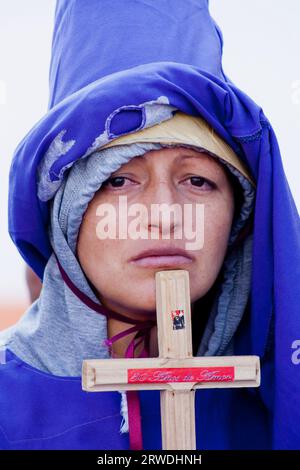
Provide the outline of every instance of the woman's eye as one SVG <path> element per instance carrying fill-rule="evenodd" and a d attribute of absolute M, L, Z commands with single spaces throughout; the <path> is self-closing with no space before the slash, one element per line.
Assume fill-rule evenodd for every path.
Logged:
<path fill-rule="evenodd" d="M 191 176 L 185 181 L 190 181 L 192 185 L 206 190 L 212 189 L 215 187 L 214 183 L 211 182 L 205 178 L 200 176 Z"/>
<path fill-rule="evenodd" d="M 135 183 L 132 180 L 124 176 L 114 176 L 116 177 L 111 177 L 104 182 L 102 186 L 108 187 L 114 189 L 125 188 Z M 194 186 L 203 190 L 210 190 L 214 188 L 215 184 L 203 177 L 199 176 L 192 176 L 183 181 L 185 183 Z"/>
<path fill-rule="evenodd" d="M 104 184 L 105 186 L 109 186 L 113 188 L 118 188 L 126 186 L 129 184 L 130 184 L 130 180 L 128 178 L 121 176 L 115 176 L 117 177 L 112 177 L 105 181 Z"/>

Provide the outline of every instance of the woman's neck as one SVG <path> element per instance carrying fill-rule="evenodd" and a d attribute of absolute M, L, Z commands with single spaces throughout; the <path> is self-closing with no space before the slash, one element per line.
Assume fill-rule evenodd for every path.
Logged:
<path fill-rule="evenodd" d="M 117 358 L 122 358 L 126 357 L 126 351 L 130 343 L 134 338 L 137 332 L 134 332 L 128 335 L 127 335 L 113 343 L 111 349 L 112 353 L 112 357 Z M 128 323 L 117 320 L 112 318 L 108 318 L 107 324 L 108 334 L 109 339 L 118 334 L 129 329 L 133 325 Z M 149 350 L 149 357 L 159 357 L 158 342 L 157 325 L 154 325 L 151 329 L 150 335 Z M 144 347 L 144 342 L 142 341 L 137 347 L 135 353 L 135 357 L 139 357 Z M 150 313 L 148 318 L 134 318 L 138 321 L 146 321 L 154 317 Z M 192 315 L 193 313 L 194 303 L 191 306 Z"/>
<path fill-rule="evenodd" d="M 112 357 L 117 358 L 124 358 L 126 355 L 126 351 L 130 343 L 134 338 L 136 331 L 130 334 L 125 336 L 112 344 Z M 108 318 L 107 324 L 108 328 L 108 338 L 111 338 L 116 335 L 128 329 L 134 325 L 116 320 L 112 318 Z M 158 357 L 158 346 L 157 329 L 156 325 L 151 328 L 150 337 L 150 346 L 149 357 Z M 139 357 L 144 347 L 143 340 L 136 349 L 135 353 L 135 357 Z"/>

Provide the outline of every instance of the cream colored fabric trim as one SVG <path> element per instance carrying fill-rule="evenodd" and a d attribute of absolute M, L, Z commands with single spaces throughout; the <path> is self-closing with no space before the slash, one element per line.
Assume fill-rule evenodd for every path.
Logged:
<path fill-rule="evenodd" d="M 205 149 L 234 167 L 254 185 L 256 185 L 249 171 L 246 166 L 238 157 L 232 149 L 214 130 L 205 120 L 200 117 L 196 117 L 177 111 L 173 118 L 142 130 L 119 137 L 101 147 L 101 149 L 121 145 L 145 142 L 159 143 L 172 145 L 177 144 L 184 144 L 198 147 Z"/>

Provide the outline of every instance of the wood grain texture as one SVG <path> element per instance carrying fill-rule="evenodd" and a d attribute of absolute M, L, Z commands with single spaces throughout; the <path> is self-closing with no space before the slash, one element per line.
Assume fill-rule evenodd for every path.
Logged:
<path fill-rule="evenodd" d="M 189 274 L 186 270 L 158 271 L 155 276 L 158 342 L 159 356 L 154 358 L 114 359 L 92 359 L 83 361 L 82 370 L 82 389 L 89 392 L 133 390 L 160 390 L 161 421 L 162 437 L 162 448 L 169 450 L 196 450 L 195 409 L 195 390 L 202 388 L 225 388 L 258 387 L 260 383 L 260 361 L 258 356 L 193 357 L 192 350 L 192 331 Z"/>

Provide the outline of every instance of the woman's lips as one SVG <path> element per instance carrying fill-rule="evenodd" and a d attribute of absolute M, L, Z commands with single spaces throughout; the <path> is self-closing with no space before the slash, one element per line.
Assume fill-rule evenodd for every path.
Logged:
<path fill-rule="evenodd" d="M 151 256 L 143 258 L 140 258 L 136 260 L 132 260 L 131 263 L 132 263 L 139 266 L 146 267 L 175 267 L 175 266 L 187 264 L 192 262 L 192 259 L 184 256 L 178 255 L 168 255 L 166 256 Z"/>

